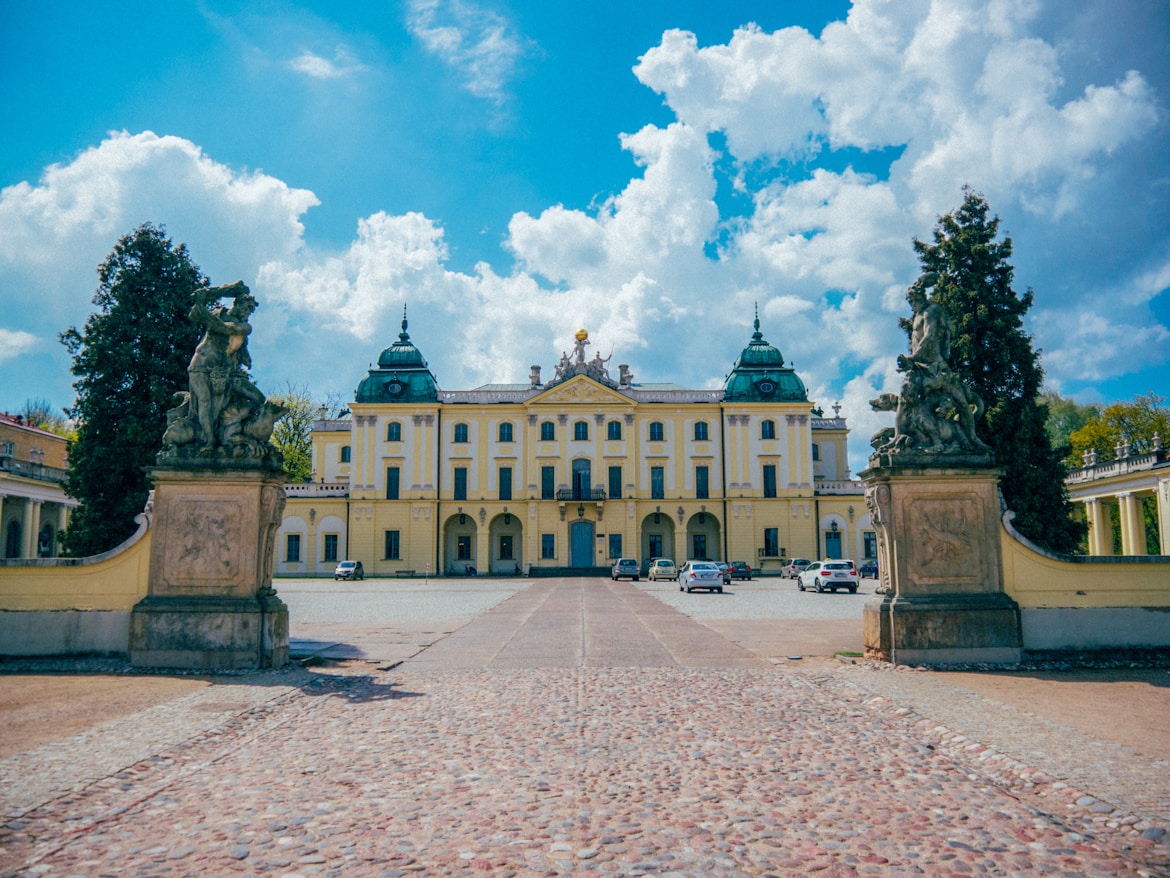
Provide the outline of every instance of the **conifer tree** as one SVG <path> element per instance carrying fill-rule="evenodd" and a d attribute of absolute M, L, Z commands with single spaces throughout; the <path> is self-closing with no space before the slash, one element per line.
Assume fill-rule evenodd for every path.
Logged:
<path fill-rule="evenodd" d="M 1031 288 L 1021 296 L 1013 289 L 1012 242 L 1009 236 L 997 241 L 999 222 L 982 196 L 965 187 L 962 207 L 939 218 L 931 244 L 916 239 L 913 244 L 924 271 L 939 275 L 931 299 L 942 306 L 952 321 L 951 366 L 986 404 L 985 416 L 977 425 L 977 435 L 995 451 L 996 464 L 1004 470 L 1000 485 L 1006 504 L 1015 514 L 1014 527 L 1031 540 L 1055 552 L 1077 552 L 1085 527 L 1073 519 L 1064 480 L 1065 468 L 1046 431 L 1047 410 L 1041 398 L 1043 375 L 1039 356 L 1023 326 L 1023 317 L 1034 301 Z M 909 334 L 911 321 L 901 321 Z"/>
<path fill-rule="evenodd" d="M 72 517 L 63 543 L 66 554 L 83 557 L 112 549 L 135 531 L 134 517 L 143 510 L 150 485 L 144 468 L 153 465 L 166 427 L 166 411 L 174 405 L 173 394 L 187 388 L 187 367 L 200 336 L 200 327 L 188 319 L 195 289 L 208 284 L 182 244 L 175 247 L 162 229 L 146 223 L 120 239 L 98 271 L 99 283 L 93 302 L 99 309 L 89 317 L 82 331 L 70 326 L 59 338 L 72 355 L 77 397 L 69 413 L 76 425 L 76 435 L 69 447 L 70 468 L 65 485 L 66 493 L 82 502 Z"/>

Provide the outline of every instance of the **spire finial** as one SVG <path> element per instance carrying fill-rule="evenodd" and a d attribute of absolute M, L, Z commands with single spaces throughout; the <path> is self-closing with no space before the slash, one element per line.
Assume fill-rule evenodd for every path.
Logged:
<path fill-rule="evenodd" d="M 406 332 L 408 325 L 406 314 L 407 308 L 406 304 L 404 302 L 403 313 L 403 317 L 401 327 L 403 332 Z"/>

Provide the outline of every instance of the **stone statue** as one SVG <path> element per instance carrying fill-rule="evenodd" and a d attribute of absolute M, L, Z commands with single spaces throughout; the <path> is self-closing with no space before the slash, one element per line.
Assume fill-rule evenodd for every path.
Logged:
<path fill-rule="evenodd" d="M 887 429 L 875 434 L 873 443 L 877 454 L 917 453 L 954 455 L 958 454 L 988 456 L 991 449 L 976 436 L 975 423 L 984 411 L 984 402 L 965 385 L 948 363 L 953 329 L 943 307 L 929 300 L 927 290 L 937 282 L 937 274 L 927 272 L 907 290 L 907 298 L 914 311 L 911 338 L 911 353 L 897 357 L 898 370 L 904 375 L 900 394 L 883 394 L 870 403 L 876 411 L 896 411 L 895 426 L 892 432 Z"/>
<path fill-rule="evenodd" d="M 285 407 L 268 402 L 263 394 L 251 381 L 247 371 L 252 365 L 246 342 L 252 330 L 249 319 L 258 305 L 246 286 L 238 281 L 232 285 L 204 288 L 196 291 L 188 318 L 206 328 L 188 367 L 189 390 L 175 395 L 176 406 L 169 411 L 160 462 L 176 459 L 234 460 L 242 463 L 278 469 L 282 464 L 280 452 L 268 442 L 276 420 L 288 411 Z M 230 307 L 216 303 L 229 296 L 234 301 Z"/>

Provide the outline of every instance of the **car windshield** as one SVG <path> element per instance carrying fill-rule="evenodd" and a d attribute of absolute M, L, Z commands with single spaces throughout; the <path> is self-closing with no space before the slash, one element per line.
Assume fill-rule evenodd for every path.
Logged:
<path fill-rule="evenodd" d="M 852 565 L 846 562 L 836 562 L 834 563 L 827 563 L 823 565 L 823 569 L 838 570 L 852 570 Z"/>
<path fill-rule="evenodd" d="M 693 563 L 691 568 L 698 570 L 718 570 L 719 568 L 716 564 L 708 562 Z"/>

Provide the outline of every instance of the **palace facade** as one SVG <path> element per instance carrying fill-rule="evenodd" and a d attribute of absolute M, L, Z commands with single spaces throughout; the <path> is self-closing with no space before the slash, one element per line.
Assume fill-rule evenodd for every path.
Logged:
<path fill-rule="evenodd" d="M 22 416 L 0 413 L 0 547 L 0 557 L 7 559 L 54 557 L 60 554 L 59 534 L 67 528 L 70 512 L 79 502 L 66 496 L 62 487 L 67 475 L 67 440 L 61 436 L 25 423 Z"/>
<path fill-rule="evenodd" d="M 548 382 L 534 365 L 527 384 L 492 384 L 469 390 L 443 391 L 409 336 L 405 317 L 400 335 L 360 383 L 346 418 L 320 417 L 312 427 L 312 482 L 286 485 L 288 499 L 277 547 L 277 575 L 329 576 L 340 559 L 362 560 L 367 576 L 598 572 L 620 557 L 636 557 L 645 567 L 651 558 L 743 560 L 762 573 L 777 573 L 789 557 L 876 558 L 876 538 L 859 483 L 848 476 L 846 419 L 826 416 L 809 401 L 803 382 L 758 327 L 719 389 L 693 390 L 670 384 L 639 384 L 627 364 L 619 365 L 616 380 L 600 355 L 587 359 L 588 333 L 579 329 L 573 353 L 565 352 Z"/>

